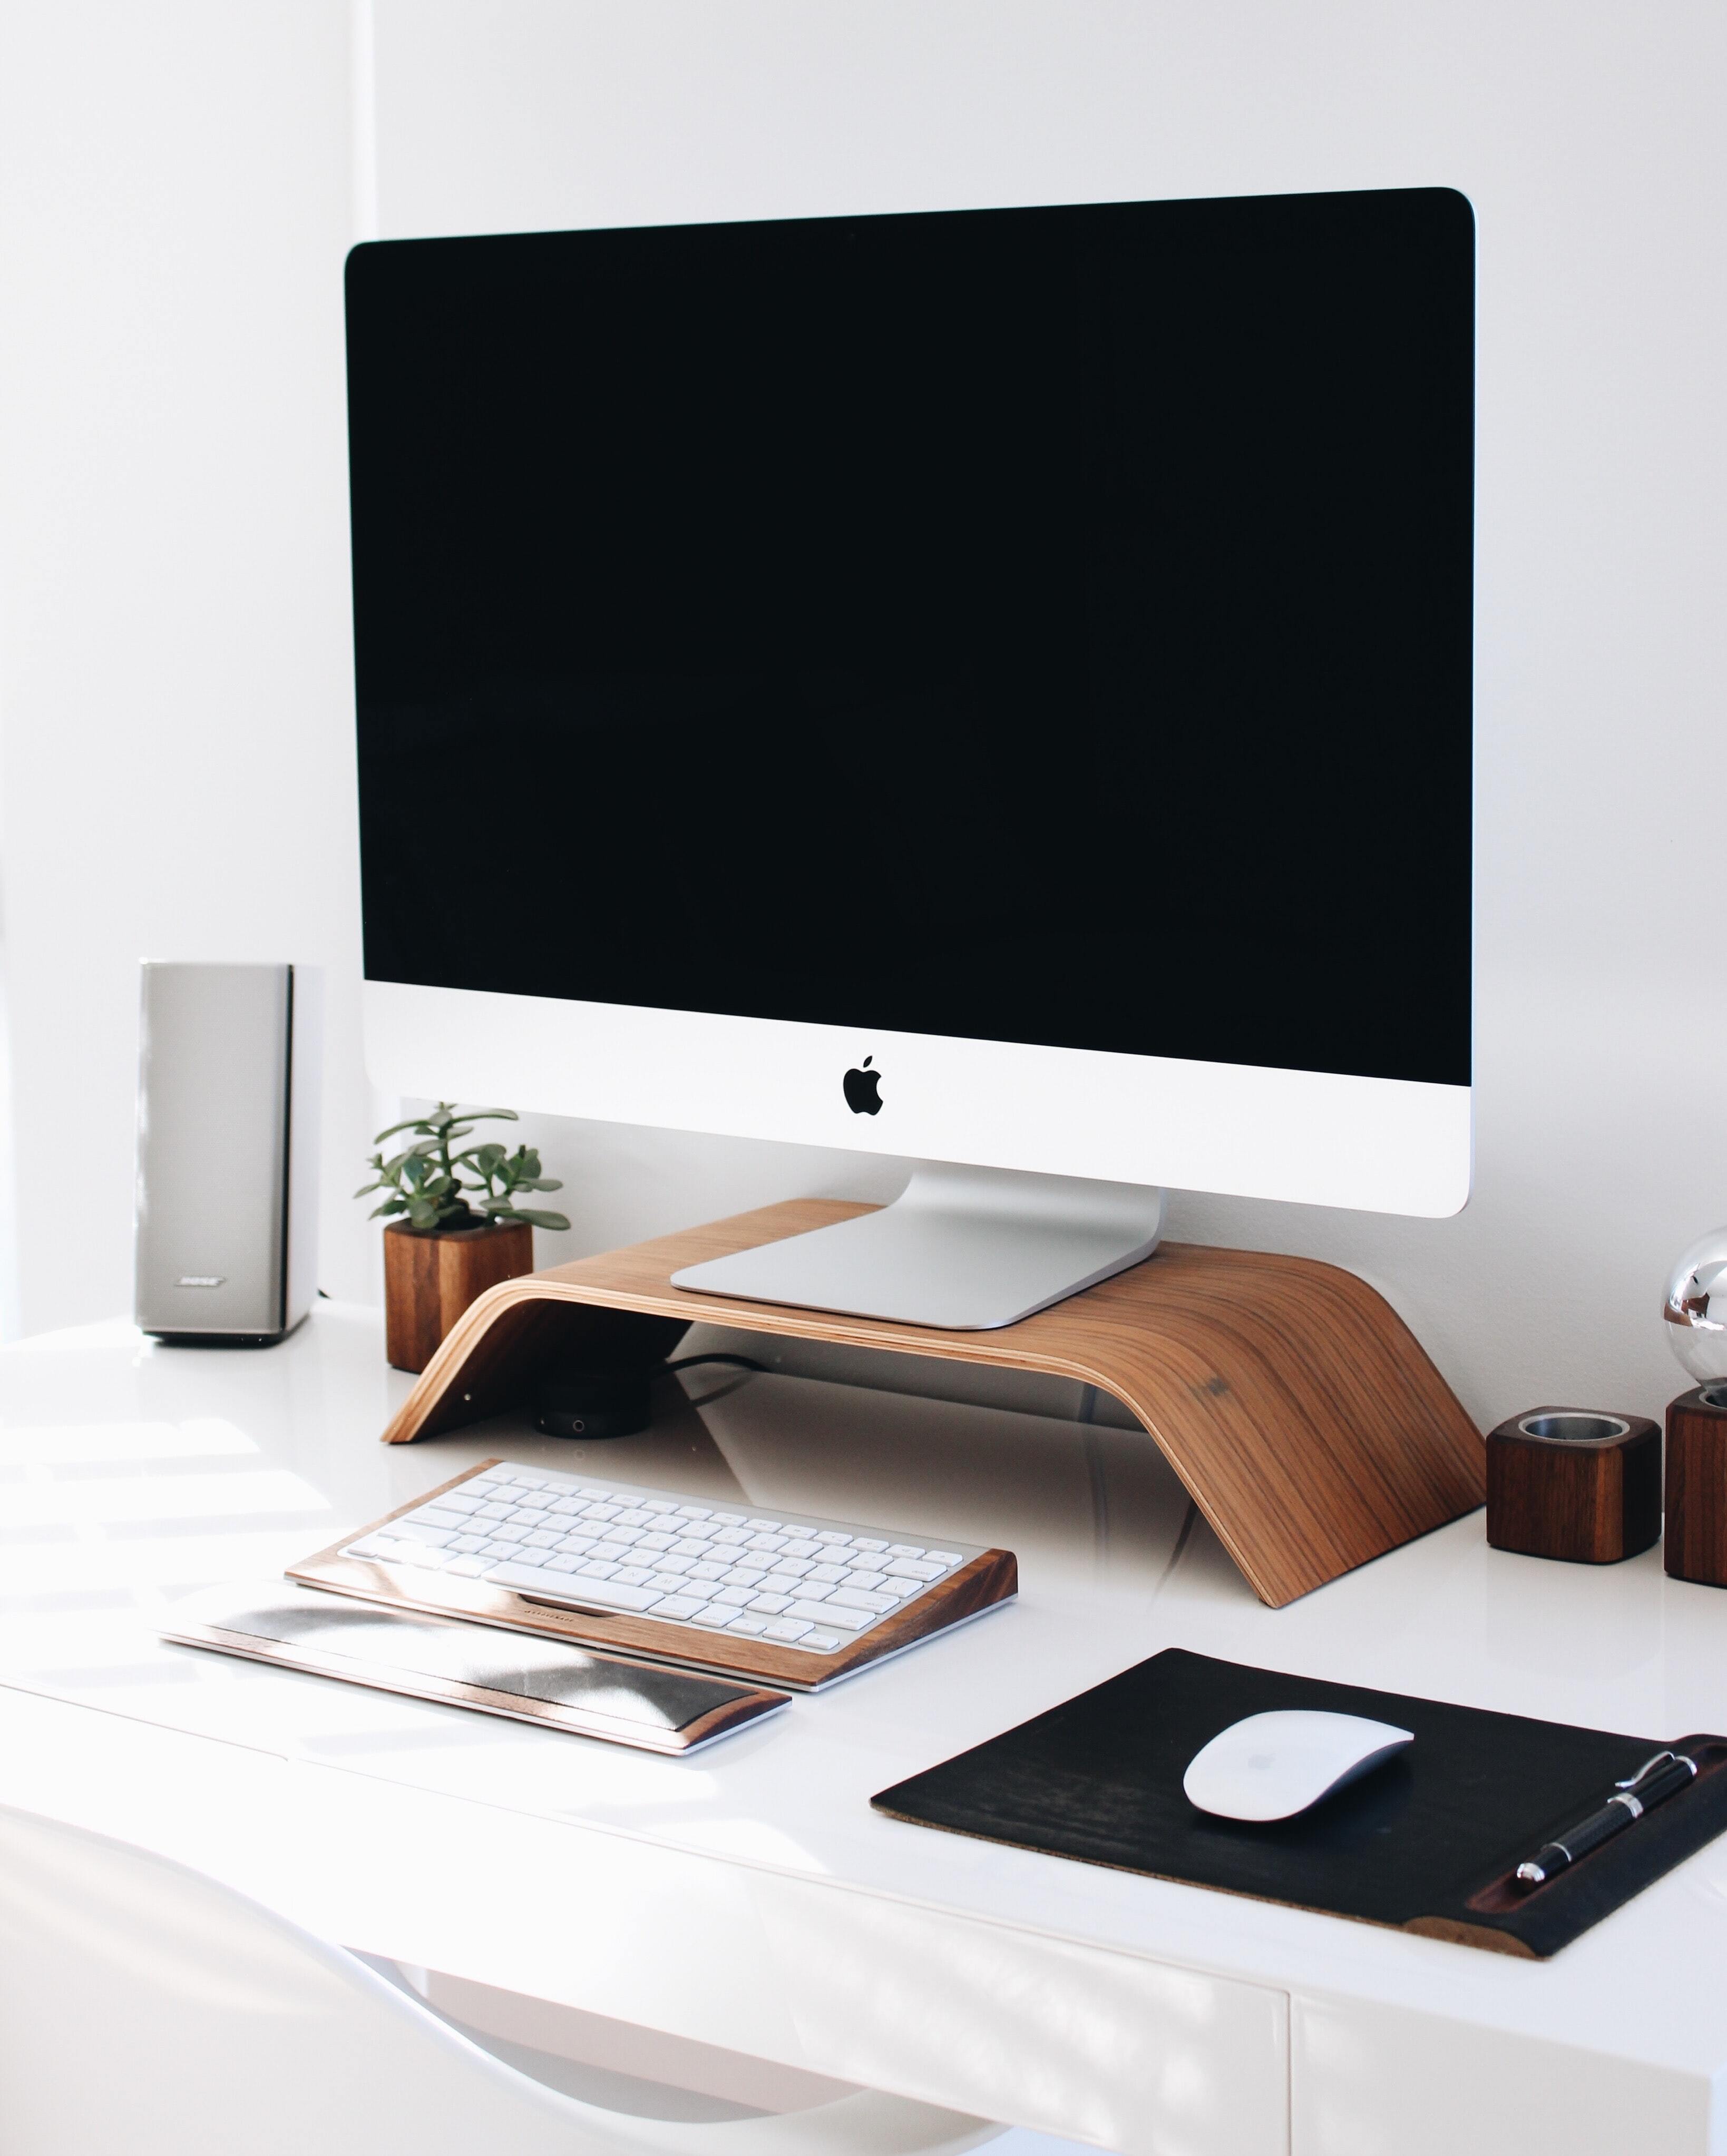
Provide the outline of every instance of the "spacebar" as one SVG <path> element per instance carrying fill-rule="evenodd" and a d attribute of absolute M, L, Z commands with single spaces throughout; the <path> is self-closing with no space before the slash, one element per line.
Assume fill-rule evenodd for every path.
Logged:
<path fill-rule="evenodd" d="M 485 1583 L 580 1607 L 610 1608 L 635 1612 L 645 1612 L 663 1598 L 661 1590 L 600 1580 L 582 1580 L 573 1575 L 506 1563 L 495 1566 L 483 1576 Z"/>

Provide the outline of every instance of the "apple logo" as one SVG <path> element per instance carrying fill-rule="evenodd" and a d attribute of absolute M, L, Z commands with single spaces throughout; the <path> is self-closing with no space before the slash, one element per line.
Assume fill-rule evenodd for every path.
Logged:
<path fill-rule="evenodd" d="M 861 1067 L 849 1070 L 844 1075 L 843 1088 L 846 1104 L 854 1114 L 877 1114 L 883 1105 L 879 1093 L 880 1073 L 870 1067 L 873 1061 L 873 1056 L 866 1056 Z"/>

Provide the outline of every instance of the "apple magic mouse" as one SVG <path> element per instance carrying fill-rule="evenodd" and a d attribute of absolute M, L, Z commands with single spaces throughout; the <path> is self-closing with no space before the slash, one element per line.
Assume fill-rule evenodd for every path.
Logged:
<path fill-rule="evenodd" d="M 1338 1789 L 1359 1778 L 1413 1743 L 1412 1732 L 1387 1723 L 1347 1714 L 1313 1711 L 1273 1711 L 1250 1716 L 1219 1732 L 1195 1754 L 1185 1773 L 1183 1789 L 1190 1801 L 1200 1810 L 1221 1816 L 1257 1823 L 1286 1819 L 1302 1813 Z"/>

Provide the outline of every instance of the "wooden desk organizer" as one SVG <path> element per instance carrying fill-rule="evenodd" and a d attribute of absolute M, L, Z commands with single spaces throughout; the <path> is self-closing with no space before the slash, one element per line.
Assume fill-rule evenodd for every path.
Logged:
<path fill-rule="evenodd" d="M 390 1443 L 435 1435 L 522 1404 L 552 1362 L 665 1355 L 691 1322 L 1061 1375 L 1097 1387 L 1123 1402 L 1162 1450 L 1258 1597 L 1277 1607 L 1483 1504 L 1483 1440 L 1414 1337 L 1380 1295 L 1354 1276 L 1319 1261 L 1169 1243 L 1145 1263 L 1000 1331 L 956 1332 L 678 1291 L 669 1276 L 681 1267 L 873 1209 L 832 1200 L 784 1204 L 504 1282 L 486 1291 L 458 1320 L 383 1436 Z"/>

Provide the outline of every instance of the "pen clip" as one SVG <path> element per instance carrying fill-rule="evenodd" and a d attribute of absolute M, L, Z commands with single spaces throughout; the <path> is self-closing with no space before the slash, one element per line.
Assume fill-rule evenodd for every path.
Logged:
<path fill-rule="evenodd" d="M 1630 1778 L 1615 1784 L 1616 1789 L 1632 1793 L 1658 1768 L 1668 1763 L 1684 1763 L 1694 1776 L 1697 1771 L 1695 1762 L 1668 1749 L 1658 1753 L 1648 1760 Z"/>

